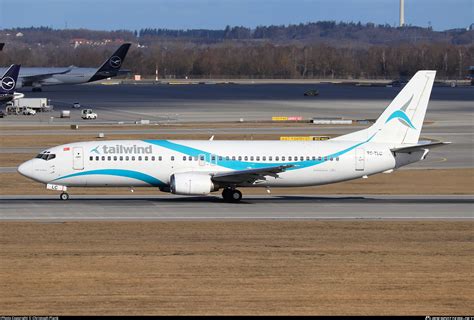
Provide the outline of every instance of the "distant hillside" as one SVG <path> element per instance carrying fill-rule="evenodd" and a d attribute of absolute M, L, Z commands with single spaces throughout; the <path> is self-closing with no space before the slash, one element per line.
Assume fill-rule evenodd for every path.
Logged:
<path fill-rule="evenodd" d="M 196 29 L 184 30 L 174 30 L 158 28 L 148 28 L 137 30 L 98 31 L 83 29 L 52 29 L 47 27 L 10 29 L 0 30 L 0 40 L 8 38 L 18 40 L 25 43 L 59 44 L 76 39 L 85 39 L 93 41 L 101 41 L 105 39 L 114 41 L 118 39 L 124 41 L 137 42 L 147 45 L 158 42 L 175 40 L 196 43 L 205 43 L 209 44 L 232 40 L 258 43 L 262 41 L 278 44 L 285 44 L 298 43 L 303 45 L 322 43 L 340 46 L 355 45 L 391 45 L 403 43 L 427 43 L 440 42 L 458 45 L 471 44 L 474 34 L 474 30 L 458 29 L 448 30 L 440 32 L 434 31 L 430 28 L 415 27 L 409 26 L 400 28 L 387 25 L 376 25 L 372 23 L 363 24 L 359 23 L 349 23 L 330 21 L 320 21 L 320 22 L 283 26 L 260 26 L 253 29 L 237 26 L 232 27 L 228 26 L 221 30 Z M 17 33 L 22 33 L 23 37 L 15 37 Z"/>
<path fill-rule="evenodd" d="M 285 26 L 262 26 L 252 29 L 241 27 L 228 27 L 222 30 L 179 30 L 157 29 L 98 31 L 83 29 L 67 30 L 57 30 L 46 27 L 0 30 L 0 42 L 6 42 L 4 50 L 0 53 L 0 67 L 18 62 L 25 66 L 97 66 L 123 42 L 134 43 L 123 65 L 134 73 L 154 77 L 157 69 L 161 78 L 189 77 L 202 78 L 386 78 L 395 78 L 412 75 L 419 69 L 438 69 L 437 78 L 462 79 L 466 77 L 469 66 L 474 64 L 474 46 L 472 42 L 474 30 L 459 29 L 436 32 L 429 28 L 411 27 L 398 28 L 384 25 L 324 21 L 320 22 Z"/>

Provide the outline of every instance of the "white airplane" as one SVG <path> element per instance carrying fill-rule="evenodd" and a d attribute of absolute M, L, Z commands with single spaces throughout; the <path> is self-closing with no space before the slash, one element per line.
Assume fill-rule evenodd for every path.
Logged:
<path fill-rule="evenodd" d="M 33 91 L 41 91 L 43 86 L 70 84 L 79 84 L 96 81 L 126 73 L 126 70 L 120 70 L 123 62 L 131 45 L 130 43 L 124 43 L 98 68 L 89 68 L 75 67 L 75 66 L 59 68 L 25 67 L 21 69 L 16 86 L 18 90 L 23 87 L 33 87 Z M 0 73 L 4 70 L 0 67 Z"/>
<path fill-rule="evenodd" d="M 21 164 L 18 169 L 19 173 L 36 181 L 46 184 L 48 189 L 63 191 L 60 198 L 66 201 L 70 196 L 66 193 L 67 187 L 157 187 L 162 191 L 183 195 L 206 195 L 222 189 L 222 196 L 226 201 L 237 202 L 243 197 L 238 187 L 298 187 L 328 184 L 359 178 L 383 172 L 390 172 L 402 166 L 425 159 L 430 149 L 447 143 L 441 142 L 420 142 L 419 138 L 435 76 L 436 71 L 418 71 L 372 126 L 363 130 L 324 141 L 252 141 L 136 140 L 126 140 L 96 141 L 71 143 L 50 148 L 38 154 L 36 158 Z"/>

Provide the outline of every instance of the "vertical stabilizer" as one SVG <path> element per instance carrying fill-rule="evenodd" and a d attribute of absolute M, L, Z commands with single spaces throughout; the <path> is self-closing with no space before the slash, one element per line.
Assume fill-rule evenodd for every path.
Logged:
<path fill-rule="evenodd" d="M 372 126 L 366 129 L 331 139 L 334 140 L 359 141 L 363 141 L 373 137 L 370 141 L 375 142 L 399 144 L 414 144 L 418 142 L 426 112 L 436 72 L 437 71 L 418 71 L 385 110 Z"/>

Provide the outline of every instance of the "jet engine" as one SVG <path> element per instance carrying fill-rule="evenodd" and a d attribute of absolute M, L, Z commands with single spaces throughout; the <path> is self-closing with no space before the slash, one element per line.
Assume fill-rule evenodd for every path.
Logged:
<path fill-rule="evenodd" d="M 185 172 L 181 173 L 176 173 L 171 176 L 170 181 L 171 192 L 174 194 L 189 195 L 206 195 L 213 191 L 216 191 L 220 188 L 214 184 L 211 180 L 211 176 L 207 173 L 189 172 Z"/>

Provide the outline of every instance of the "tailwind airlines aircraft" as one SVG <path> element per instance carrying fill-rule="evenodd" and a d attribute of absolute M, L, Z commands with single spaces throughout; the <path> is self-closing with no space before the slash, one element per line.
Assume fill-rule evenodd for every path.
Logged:
<path fill-rule="evenodd" d="M 419 138 L 435 76 L 435 71 L 418 71 L 371 127 L 325 141 L 259 141 L 127 140 L 95 141 L 71 143 L 50 148 L 38 154 L 35 158 L 20 165 L 18 170 L 22 175 L 47 185 L 48 189 L 63 191 L 60 198 L 66 201 L 69 197 L 66 191 L 68 187 L 158 187 L 161 191 L 184 195 L 205 195 L 222 189 L 222 196 L 226 201 L 237 202 L 243 197 L 238 187 L 298 187 L 329 184 L 363 177 L 383 172 L 389 172 L 406 165 L 425 159 L 430 149 L 446 144 L 442 142 L 420 142 Z"/>
<path fill-rule="evenodd" d="M 72 67 L 54 68 L 28 67 L 21 68 L 17 85 L 17 89 L 24 87 L 32 86 L 34 91 L 42 91 L 41 87 L 44 86 L 68 84 L 78 84 L 96 81 L 116 76 L 124 72 L 120 68 L 130 47 L 131 43 L 124 43 L 98 68 L 87 68 L 71 66 Z M 5 70 L 0 69 L 0 73 Z"/>

